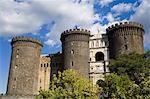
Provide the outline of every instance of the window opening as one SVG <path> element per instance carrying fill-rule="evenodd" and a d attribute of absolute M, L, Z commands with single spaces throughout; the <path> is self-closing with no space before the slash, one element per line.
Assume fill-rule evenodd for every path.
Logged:
<path fill-rule="evenodd" d="M 97 52 L 95 56 L 96 61 L 103 61 L 104 59 L 104 54 L 101 52 Z"/>

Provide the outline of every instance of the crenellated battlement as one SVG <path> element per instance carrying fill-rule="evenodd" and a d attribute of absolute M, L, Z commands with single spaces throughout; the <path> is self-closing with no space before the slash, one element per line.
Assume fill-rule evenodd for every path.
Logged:
<path fill-rule="evenodd" d="M 79 33 L 90 34 L 90 31 L 86 29 L 80 29 L 76 28 L 74 29 L 70 29 L 63 32 L 62 35 L 65 34 L 75 33 Z"/>
<path fill-rule="evenodd" d="M 119 22 L 121 23 L 117 23 L 114 25 L 109 26 L 106 30 L 107 32 L 112 31 L 119 28 L 126 28 L 131 27 L 138 28 L 144 31 L 144 26 L 142 24 L 135 22 Z"/>
<path fill-rule="evenodd" d="M 36 43 L 42 46 L 43 46 L 42 42 L 36 39 L 30 37 L 20 36 L 16 36 L 18 37 L 14 37 L 12 40 L 11 44 L 15 43 L 13 42 L 22 41 L 31 42 Z"/>

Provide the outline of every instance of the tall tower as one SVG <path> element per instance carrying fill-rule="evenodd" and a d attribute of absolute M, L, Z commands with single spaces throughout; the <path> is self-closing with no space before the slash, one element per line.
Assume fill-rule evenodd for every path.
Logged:
<path fill-rule="evenodd" d="M 62 47 L 63 60 L 64 64 L 64 69 L 73 69 L 77 70 L 83 75 L 88 78 L 89 78 L 89 41 L 90 31 L 83 29 L 72 29 L 64 31 L 61 35 Z"/>
<path fill-rule="evenodd" d="M 7 93 L 9 95 L 34 95 L 38 93 L 38 81 L 40 58 L 40 52 L 42 45 L 42 43 L 37 40 L 31 38 L 17 37 L 15 38 L 13 38 L 11 43 L 12 47 L 12 51 L 10 65 L 9 76 L 8 80 Z"/>
<path fill-rule="evenodd" d="M 142 53 L 144 52 L 143 41 L 144 29 L 143 25 L 139 24 L 140 23 L 130 22 L 123 22 L 125 23 L 116 24 L 111 26 L 106 29 L 108 37 L 109 42 L 110 58 L 116 58 L 118 55 L 123 54 L 132 53 L 130 52 Z"/>

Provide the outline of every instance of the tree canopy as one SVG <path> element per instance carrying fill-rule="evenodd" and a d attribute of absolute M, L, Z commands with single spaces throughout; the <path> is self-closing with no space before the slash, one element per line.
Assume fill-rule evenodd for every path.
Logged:
<path fill-rule="evenodd" d="M 131 80 L 135 81 L 138 85 L 143 79 L 144 78 L 145 78 L 149 76 L 150 72 L 150 66 L 148 60 L 146 59 L 144 54 L 130 53 L 131 54 L 126 54 L 122 55 L 119 57 L 113 60 L 111 60 L 109 65 L 107 66 L 110 68 L 110 72 L 117 73 L 119 75 L 125 75 L 127 74 Z"/>
<path fill-rule="evenodd" d="M 98 86 L 93 86 L 92 82 L 89 81 L 89 79 L 87 79 L 81 75 L 77 71 L 73 70 L 65 70 L 63 73 L 59 72 L 57 77 L 56 74 L 53 78 L 53 79 L 50 84 L 50 89 L 48 90 L 41 90 L 40 93 L 39 97 L 41 98 L 60 99 L 85 99 L 83 98 L 90 99 L 97 99 L 97 93 L 100 91 Z"/>
<path fill-rule="evenodd" d="M 100 87 L 102 87 L 103 91 L 107 96 L 108 98 L 113 99 L 150 99 L 150 65 L 147 59 L 144 54 L 143 54 L 129 53 L 131 54 L 122 55 L 115 59 L 111 60 L 109 65 L 108 66 L 110 69 L 110 73 L 107 75 L 105 75 L 105 80 L 102 84 L 106 86 L 101 86 L 101 84 L 100 83 Z"/>
<path fill-rule="evenodd" d="M 150 63 L 148 60 L 147 56 L 150 56 L 150 52 L 148 51 L 145 55 L 143 54 L 129 53 L 131 54 L 122 55 L 115 59 L 111 60 L 109 65 L 107 66 L 111 69 L 109 74 L 105 74 L 105 79 L 104 81 L 100 80 L 96 83 L 100 86 L 98 88 L 97 84 L 95 87 L 90 81 L 81 75 L 81 74 L 74 70 L 66 70 L 62 73 L 59 72 L 57 77 L 56 74 L 50 84 L 50 89 L 48 90 L 41 90 L 39 95 L 38 98 L 61 99 L 88 99 L 97 99 L 98 93 L 101 93 L 100 97 L 102 98 L 106 97 L 109 99 L 150 99 Z"/>

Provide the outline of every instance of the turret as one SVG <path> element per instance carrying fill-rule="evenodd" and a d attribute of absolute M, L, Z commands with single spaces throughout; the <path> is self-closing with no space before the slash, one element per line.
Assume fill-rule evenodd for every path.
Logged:
<path fill-rule="evenodd" d="M 122 22 L 118 24 L 116 24 L 111 26 L 106 29 L 108 37 L 109 42 L 110 58 L 115 58 L 121 54 L 127 54 L 133 52 L 140 53 L 141 55 L 144 51 L 143 42 L 144 29 L 143 25 L 139 24 L 140 23 L 130 22 L 126 22 L 122 23 Z"/>
<path fill-rule="evenodd" d="M 88 78 L 89 78 L 89 41 L 90 31 L 89 31 L 85 29 L 70 29 L 65 31 L 61 34 L 62 48 L 63 59 L 64 65 L 64 69 L 73 69 L 77 70 L 83 75 Z"/>
<path fill-rule="evenodd" d="M 42 46 L 43 46 L 41 42 L 35 39 L 26 37 L 16 37 L 14 38 L 13 38 L 11 43 L 12 49 L 10 64 L 9 74 L 7 90 L 7 94 L 10 95 L 34 95 L 38 94 L 38 81 L 40 58 L 40 51 Z"/>

